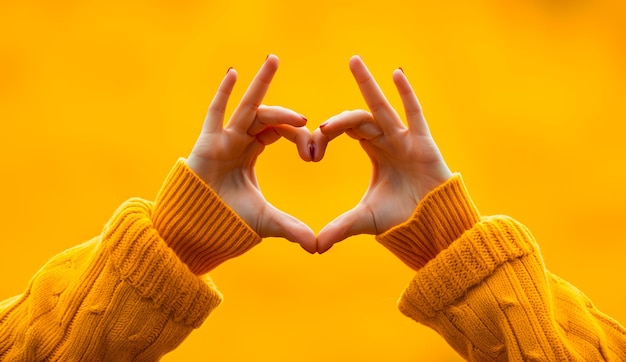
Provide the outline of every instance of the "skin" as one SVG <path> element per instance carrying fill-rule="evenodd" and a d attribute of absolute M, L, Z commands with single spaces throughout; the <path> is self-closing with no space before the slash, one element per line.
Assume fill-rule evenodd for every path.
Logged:
<path fill-rule="evenodd" d="M 357 234 L 380 234 L 408 220 L 422 198 L 429 192 L 450 178 L 452 175 L 431 135 L 418 100 L 407 78 L 401 69 L 394 70 L 393 80 L 402 100 L 407 122 L 407 126 L 385 97 L 380 88 L 360 57 L 355 56 L 350 59 L 350 69 L 370 111 L 360 110 L 346 111 L 329 119 L 312 133 L 305 127 L 307 121 L 305 117 L 291 110 L 281 107 L 262 105 L 263 99 L 278 68 L 278 58 L 270 54 L 257 73 L 229 120 L 224 126 L 226 106 L 237 79 L 237 71 L 229 69 L 210 105 L 199 137 L 187 160 L 188 166 L 199 176 L 261 237 L 282 237 L 299 244 L 310 253 L 325 252 L 338 242 Z M 310 227 L 294 217 L 281 211 L 266 201 L 258 186 L 254 170 L 255 162 L 265 147 L 283 137 L 294 143 L 302 160 L 317 162 L 323 159 L 328 142 L 344 133 L 358 141 L 372 162 L 372 174 L 369 186 L 359 203 L 352 209 L 337 217 L 322 229 L 317 237 Z"/>
<path fill-rule="evenodd" d="M 188 166 L 199 176 L 261 237 L 282 237 L 299 244 L 307 251 L 314 254 L 317 250 L 316 236 L 308 226 L 296 218 L 281 211 L 266 201 L 259 188 L 254 170 L 255 162 L 266 146 L 284 137 L 295 143 L 299 154 L 304 161 L 313 161 L 310 150 L 315 143 L 313 136 L 305 126 L 307 120 L 301 115 L 286 108 L 260 105 L 278 68 L 278 57 L 270 55 L 261 67 L 225 126 L 223 124 L 226 106 L 237 79 L 237 72 L 230 68 L 221 83 L 208 110 L 201 133 L 187 160 Z M 326 142 L 319 132 L 316 141 L 322 145 Z"/>
<path fill-rule="evenodd" d="M 318 253 L 324 253 L 336 243 L 350 236 L 360 234 L 380 234 L 408 220 L 422 198 L 429 192 L 449 179 L 452 175 L 431 135 L 418 100 L 402 69 L 398 69 L 393 72 L 393 80 L 403 102 L 408 128 L 387 100 L 373 77 L 360 57 L 355 56 L 350 59 L 350 69 L 371 112 L 361 110 L 347 111 L 331 118 L 321 125 L 319 130 L 329 141 L 344 133 L 358 141 L 372 162 L 372 174 L 369 186 L 359 203 L 352 209 L 339 216 L 323 228 L 318 235 Z"/>

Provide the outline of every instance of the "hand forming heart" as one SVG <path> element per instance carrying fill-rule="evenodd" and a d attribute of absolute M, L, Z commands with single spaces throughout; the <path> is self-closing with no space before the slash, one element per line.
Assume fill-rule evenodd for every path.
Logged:
<path fill-rule="evenodd" d="M 187 161 L 188 165 L 253 229 L 262 237 L 279 236 L 298 243 L 310 253 L 324 253 L 337 242 L 356 234 L 379 234 L 407 220 L 423 197 L 430 191 L 451 177 L 451 173 L 431 136 L 418 101 L 401 68 L 393 72 L 393 79 L 402 99 L 408 124 L 408 129 L 387 100 L 362 60 L 356 56 L 351 58 L 350 67 L 371 113 L 363 110 L 346 111 L 329 119 L 312 133 L 303 127 L 307 121 L 305 117 L 286 108 L 260 105 L 278 68 L 278 58 L 270 54 L 253 80 L 227 124 L 223 126 L 226 105 L 237 78 L 236 71 L 229 69 L 210 106 L 200 135 Z M 323 158 L 328 142 L 343 133 L 358 140 L 372 162 L 373 169 L 369 187 L 360 201 L 354 208 L 339 216 L 322 229 L 317 237 L 306 224 L 279 210 L 266 201 L 259 189 L 254 170 L 256 160 L 266 146 L 283 137 L 295 143 L 303 161 L 319 161 Z"/>

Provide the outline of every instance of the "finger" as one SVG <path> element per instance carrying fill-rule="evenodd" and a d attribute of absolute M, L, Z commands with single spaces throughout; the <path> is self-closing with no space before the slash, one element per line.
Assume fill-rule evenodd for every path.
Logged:
<path fill-rule="evenodd" d="M 271 213 L 269 222 L 267 223 L 265 231 L 268 234 L 264 236 L 282 237 L 292 242 L 298 243 L 303 249 L 312 254 L 317 251 L 317 243 L 315 233 L 304 223 L 292 216 L 271 206 Z"/>
<path fill-rule="evenodd" d="M 353 209 L 344 213 L 325 226 L 319 233 L 317 239 L 317 251 L 321 254 L 327 251 L 335 244 L 351 236 L 364 233 L 371 234 L 375 234 L 375 228 L 371 214 L 365 210 L 362 206 L 358 206 Z"/>
<path fill-rule="evenodd" d="M 306 162 L 312 161 L 311 152 L 311 147 L 312 143 L 310 131 L 304 127 L 296 127 L 289 125 L 278 125 L 267 128 L 256 136 L 259 141 L 265 145 L 268 145 L 283 137 L 296 144 L 297 149 L 300 156 Z"/>
<path fill-rule="evenodd" d="M 218 89 L 208 109 L 208 111 L 203 124 L 203 132 L 215 132 L 222 129 L 226 107 L 231 94 L 237 79 L 237 73 L 233 68 L 229 68 Z"/>
<path fill-rule="evenodd" d="M 311 160 L 314 162 L 319 162 L 324 157 L 327 146 L 330 140 L 327 136 L 323 134 L 320 128 L 317 128 L 312 134 L 312 140 L 310 148 Z"/>
<path fill-rule="evenodd" d="M 303 116 L 287 108 L 275 106 L 267 106 L 261 105 L 258 109 L 254 120 L 247 132 L 249 135 L 254 136 L 265 130 L 268 126 L 282 124 L 286 124 L 298 127 L 306 125 L 307 119 Z"/>
<path fill-rule="evenodd" d="M 260 106 L 274 76 L 278 68 L 278 58 L 274 55 L 269 55 L 252 81 L 234 112 L 226 127 L 235 129 L 241 132 L 246 132 L 254 120 L 257 110 Z"/>
<path fill-rule="evenodd" d="M 429 135 L 430 133 L 427 123 L 424 117 L 422 109 L 418 99 L 413 90 L 405 74 L 401 69 L 396 69 L 393 74 L 393 79 L 402 101 L 404 107 L 409 129 L 419 135 Z"/>
<path fill-rule="evenodd" d="M 370 113 L 363 110 L 355 110 L 351 111 L 345 111 L 337 115 L 332 117 L 320 125 L 320 131 L 327 137 L 329 141 L 344 133 L 348 133 L 348 135 L 356 139 L 363 140 L 372 140 L 383 135 L 383 132 Z"/>
<path fill-rule="evenodd" d="M 395 111 L 386 98 L 370 72 L 367 68 L 365 64 L 359 56 L 354 56 L 349 60 L 350 68 L 364 98 L 368 106 L 374 117 L 378 122 L 384 133 L 388 133 L 404 128 L 404 125 L 396 111 Z"/>

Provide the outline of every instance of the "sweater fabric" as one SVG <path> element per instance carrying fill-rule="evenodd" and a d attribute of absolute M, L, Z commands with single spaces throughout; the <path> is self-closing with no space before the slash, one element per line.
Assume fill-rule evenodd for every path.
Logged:
<path fill-rule="evenodd" d="M 155 361 L 178 346 L 192 330 L 200 326 L 212 310 L 220 304 L 222 297 L 208 276 L 199 276 L 224 261 L 244 252 L 260 242 L 261 238 L 240 219 L 181 159 L 170 172 L 154 203 L 139 199 L 128 200 L 119 207 L 98 237 L 56 255 L 34 275 L 25 293 L 0 303 L 0 361 Z"/>
<path fill-rule="evenodd" d="M 192 330 L 200 326 L 222 298 L 206 273 L 224 261 L 243 253 L 260 242 L 261 238 L 218 197 L 181 159 L 171 171 L 154 203 L 139 199 L 131 199 L 120 206 L 97 238 L 58 254 L 38 271 L 23 294 L 0 302 L 0 361 L 155 361 L 178 346 Z M 626 330 L 617 322 L 602 313 L 576 288 L 546 270 L 534 238 L 523 225 L 506 216 L 480 217 L 458 174 L 423 199 L 409 220 L 377 236 L 377 240 L 416 271 L 416 275 L 400 299 L 399 308 L 406 315 L 438 332 L 464 358 L 478 361 L 501 360 L 626 360 Z"/>
<path fill-rule="evenodd" d="M 586 296 L 573 286 L 546 269 L 536 242 L 528 229 L 517 221 L 507 216 L 481 217 L 470 197 L 460 175 L 456 174 L 449 180 L 431 192 L 422 200 L 409 220 L 377 236 L 377 240 L 417 272 L 398 302 L 402 313 L 436 331 L 464 358 L 471 361 L 626 361 L 626 329 L 616 321 L 599 311 Z"/>

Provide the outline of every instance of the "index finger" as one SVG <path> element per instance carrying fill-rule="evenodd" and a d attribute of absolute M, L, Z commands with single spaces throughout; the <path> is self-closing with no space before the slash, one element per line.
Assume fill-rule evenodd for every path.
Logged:
<path fill-rule="evenodd" d="M 274 76 L 278 68 L 278 57 L 274 55 L 270 54 L 253 79 L 239 104 L 236 108 L 226 126 L 228 128 L 233 128 L 241 132 L 246 132 L 254 121 L 257 109 L 259 108 Z"/>
<path fill-rule="evenodd" d="M 203 126 L 203 132 L 215 132 L 221 129 L 223 124 L 224 116 L 228 100 L 231 94 L 237 78 L 237 73 L 234 69 L 229 68 L 216 93 L 209 107 Z"/>
<path fill-rule="evenodd" d="M 314 154 L 312 154 L 312 142 L 312 135 L 306 127 L 296 127 L 285 124 L 276 125 L 266 129 L 255 136 L 260 142 L 266 146 L 276 141 L 282 137 L 292 142 L 296 145 L 299 155 L 303 160 L 308 162 L 313 160 Z"/>
<path fill-rule="evenodd" d="M 364 98 L 364 99 L 377 122 L 384 133 L 388 133 L 404 127 L 400 117 L 390 104 L 363 61 L 359 56 L 353 56 L 350 60 L 350 68 Z"/>

